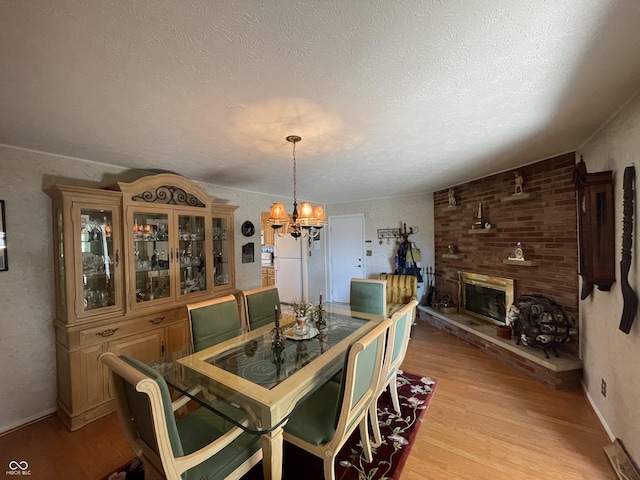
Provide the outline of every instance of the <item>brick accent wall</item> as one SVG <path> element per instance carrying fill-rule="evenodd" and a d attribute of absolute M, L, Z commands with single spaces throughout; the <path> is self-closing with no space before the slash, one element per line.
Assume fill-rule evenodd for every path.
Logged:
<path fill-rule="evenodd" d="M 465 271 L 515 279 L 515 297 L 525 294 L 540 294 L 550 297 L 563 306 L 565 313 L 572 317 L 577 327 L 579 295 L 578 286 L 578 254 L 576 196 L 572 178 L 575 156 L 572 152 L 517 169 L 524 179 L 524 191 L 530 198 L 514 201 L 502 201 L 503 197 L 510 197 L 515 191 L 514 170 L 498 174 L 454 187 L 457 209 L 448 209 L 448 189 L 434 192 L 435 277 L 436 295 L 448 294 L 457 301 L 458 293 L 458 271 Z M 526 259 L 540 262 L 535 266 L 509 265 L 502 263 L 511 253 L 517 242 L 522 243 Z M 492 224 L 490 231 L 484 234 L 468 233 L 476 219 L 480 201 L 484 219 Z M 456 245 L 459 258 L 442 258 L 449 253 L 448 244 Z M 570 350 L 578 349 L 574 344 Z"/>

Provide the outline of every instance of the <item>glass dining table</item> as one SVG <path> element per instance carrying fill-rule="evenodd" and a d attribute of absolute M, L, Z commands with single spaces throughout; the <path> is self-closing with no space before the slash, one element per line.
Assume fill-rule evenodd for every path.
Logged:
<path fill-rule="evenodd" d="M 151 366 L 162 374 L 170 388 L 195 401 L 248 432 L 261 436 L 264 477 L 268 480 L 282 479 L 283 449 L 283 427 L 298 404 L 343 368 L 348 347 L 384 320 L 384 316 L 352 311 L 348 305 L 325 303 L 320 311 L 316 310 L 309 318 L 309 332 L 301 336 L 295 328 L 296 322 L 294 316 L 282 315 L 280 337 L 274 335 L 274 324 L 262 327 L 195 353 L 179 352 L 165 356 Z"/>

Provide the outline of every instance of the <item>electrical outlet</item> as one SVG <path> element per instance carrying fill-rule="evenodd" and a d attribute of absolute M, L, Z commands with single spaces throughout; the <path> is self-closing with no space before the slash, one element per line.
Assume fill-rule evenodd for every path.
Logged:
<path fill-rule="evenodd" d="M 604 379 L 601 379 L 601 393 L 605 398 L 607 395 L 607 387 L 606 383 Z"/>

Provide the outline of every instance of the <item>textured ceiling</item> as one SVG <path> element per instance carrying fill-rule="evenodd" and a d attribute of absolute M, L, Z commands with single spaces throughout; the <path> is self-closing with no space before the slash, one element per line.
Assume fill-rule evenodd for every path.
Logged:
<path fill-rule="evenodd" d="M 152 0 L 0 0 L 0 143 L 134 168 L 173 170 L 196 180 L 259 192 L 292 196 L 292 154 L 285 137 L 294 133 L 303 137 L 297 146 L 299 198 L 326 203 L 432 191 L 576 149 L 639 90 L 640 84 L 640 2 L 633 0 L 433 0 L 293 0 Z"/>

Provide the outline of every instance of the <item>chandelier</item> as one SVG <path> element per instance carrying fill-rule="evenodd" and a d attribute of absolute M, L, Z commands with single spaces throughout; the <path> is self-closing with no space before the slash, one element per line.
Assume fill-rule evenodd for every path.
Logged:
<path fill-rule="evenodd" d="M 307 235 L 315 237 L 318 230 L 327 224 L 323 207 L 321 206 L 313 206 L 308 202 L 302 202 L 298 212 L 296 178 L 296 160 L 295 151 L 296 143 L 301 141 L 301 136 L 291 135 L 285 139 L 293 144 L 293 213 L 289 217 L 283 202 L 276 202 L 271 206 L 270 215 L 267 224 L 273 228 L 276 235 L 281 236 L 288 234 L 295 238 L 303 237 Z"/>

